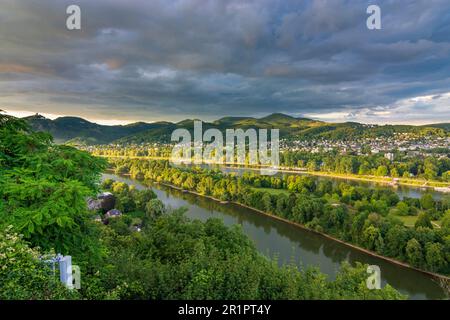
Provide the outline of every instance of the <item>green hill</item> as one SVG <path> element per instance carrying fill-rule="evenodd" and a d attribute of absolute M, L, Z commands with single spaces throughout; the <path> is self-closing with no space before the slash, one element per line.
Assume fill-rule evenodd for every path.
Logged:
<path fill-rule="evenodd" d="M 397 133 L 412 133 L 423 136 L 427 135 L 444 136 L 450 136 L 450 124 L 446 123 L 422 126 L 402 125 L 370 125 L 353 122 L 339 123 L 330 123 L 304 118 L 298 118 L 279 113 L 275 113 L 261 118 L 247 117 L 225 117 L 212 122 L 203 122 L 203 130 L 210 128 L 216 128 L 222 131 L 231 128 L 235 129 L 262 128 L 268 129 L 275 128 L 280 129 L 280 137 L 288 139 L 316 139 L 321 138 L 331 140 L 352 140 L 365 137 L 371 138 L 391 136 Z M 76 117 L 63 117 L 52 120 L 38 115 L 25 118 L 35 130 L 50 132 L 58 143 L 65 142 L 88 145 L 114 143 L 125 144 L 136 143 L 169 142 L 173 130 L 180 128 L 186 128 L 192 132 L 195 119 L 187 119 L 177 123 L 167 122 L 160 122 L 150 123 L 138 122 L 127 125 L 117 125 L 111 126 L 101 125 Z"/>
<path fill-rule="evenodd" d="M 431 127 L 443 129 L 447 131 L 450 131 L 450 123 L 436 123 L 438 124 L 434 124 L 426 125 L 426 127 Z"/>
<path fill-rule="evenodd" d="M 101 144 L 108 143 L 125 136 L 139 133 L 140 132 L 154 128 L 155 124 L 140 122 L 127 125 L 106 126 L 93 123 L 81 118 L 75 117 L 62 117 L 52 120 L 46 118 L 40 115 L 35 115 L 25 118 L 34 130 L 48 132 L 54 136 L 56 142 L 60 143 L 70 141 L 75 141 L 79 143 L 96 144 Z"/>

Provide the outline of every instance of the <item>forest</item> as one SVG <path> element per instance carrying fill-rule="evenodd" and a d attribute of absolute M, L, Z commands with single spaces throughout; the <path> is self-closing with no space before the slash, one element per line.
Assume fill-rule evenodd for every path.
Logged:
<path fill-rule="evenodd" d="M 436 200 L 429 194 L 424 194 L 421 199 L 407 198 L 400 200 L 396 193 L 386 188 L 371 188 L 354 186 L 344 183 L 334 185 L 329 181 L 316 181 L 309 176 L 287 175 L 281 177 L 265 176 L 249 173 L 240 176 L 225 174 L 218 170 L 203 169 L 198 167 L 171 167 L 168 161 L 133 159 L 114 159 L 110 161 L 117 174 L 129 173 L 133 178 L 165 183 L 224 201 L 233 201 L 301 224 L 311 229 L 331 235 L 346 242 L 354 244 L 382 255 L 402 261 L 421 269 L 448 275 L 450 271 L 450 197 L 445 197 L 441 200 Z M 406 227 L 401 218 L 405 216 L 413 216 L 417 218 L 413 227 Z M 279 189 L 286 192 L 272 192 Z"/>
<path fill-rule="evenodd" d="M 382 153 L 378 154 L 368 154 L 360 155 L 341 153 L 336 150 L 316 152 L 281 150 L 280 155 L 280 167 L 299 168 L 312 172 L 319 172 L 367 176 L 401 178 L 413 179 L 417 178 L 430 181 L 435 181 L 450 182 L 450 162 L 449 157 L 445 157 L 439 158 L 431 154 L 418 156 L 408 156 L 406 152 L 394 152 L 394 161 L 388 160 Z M 130 157 L 169 158 L 171 155 L 171 146 L 159 146 L 147 145 L 141 146 L 135 145 L 121 146 L 102 146 L 98 145 L 87 148 L 92 153 L 99 156 L 122 157 Z"/>
<path fill-rule="evenodd" d="M 406 178 L 416 177 L 428 180 L 440 180 L 450 182 L 450 160 L 448 157 L 442 158 L 438 158 L 431 155 L 425 156 L 417 156 L 411 157 L 406 155 L 406 152 L 398 152 L 394 153 L 394 161 L 387 160 L 383 154 L 363 155 L 340 154 L 334 151 L 317 153 L 294 151 L 282 152 L 280 156 L 280 164 L 292 167 L 297 166 L 306 168 L 310 171 L 317 171 L 334 172 L 344 174 L 370 175 L 383 177 L 388 176 L 395 178 L 401 177 Z"/>
<path fill-rule="evenodd" d="M 49 134 L 34 132 L 23 120 L 0 114 L 0 270 L 0 299 L 402 299 L 407 298 L 388 285 L 379 290 L 369 290 L 366 285 L 366 266 L 359 264 L 352 266 L 344 263 L 336 279 L 331 280 L 314 268 L 300 269 L 293 265 L 278 266 L 277 262 L 259 254 L 253 244 L 238 227 L 227 228 L 220 220 L 214 219 L 202 222 L 185 218 L 182 209 L 176 210 L 165 208 L 150 189 L 141 191 L 120 182 L 106 181 L 100 185 L 100 175 L 108 167 L 105 160 L 68 146 L 54 144 Z M 70 290 L 62 286 L 42 257 L 57 253 L 68 254 L 81 269 L 81 290 Z M 88 210 L 87 199 L 109 189 L 114 195 L 123 214 L 110 220 L 101 209 Z M 133 168 L 146 169 L 146 174 L 156 178 L 168 169 L 164 163 L 152 163 L 152 168 L 135 161 Z M 210 192 L 213 181 L 225 187 L 227 180 L 208 177 L 200 184 L 205 192 Z M 179 174 L 173 170 L 174 176 L 165 178 L 173 183 L 179 179 Z M 107 223 L 99 222 L 96 218 L 99 214 Z M 197 176 L 185 173 L 192 181 Z M 134 228 L 138 222 L 140 229 Z"/>

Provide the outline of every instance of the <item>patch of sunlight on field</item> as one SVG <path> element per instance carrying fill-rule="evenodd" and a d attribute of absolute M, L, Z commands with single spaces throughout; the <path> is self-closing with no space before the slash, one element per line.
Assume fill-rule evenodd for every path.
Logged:
<path fill-rule="evenodd" d="M 410 227 L 414 227 L 414 225 L 418 217 L 419 216 L 397 216 L 404 224 L 405 226 Z M 440 221 L 433 220 L 432 223 L 434 228 L 440 228 Z"/>

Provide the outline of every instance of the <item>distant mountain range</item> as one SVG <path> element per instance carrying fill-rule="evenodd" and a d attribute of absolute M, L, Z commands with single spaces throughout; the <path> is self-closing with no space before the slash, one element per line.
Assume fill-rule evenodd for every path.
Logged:
<path fill-rule="evenodd" d="M 203 122 L 203 130 L 210 128 L 217 128 L 223 131 L 228 128 L 236 129 L 261 128 L 280 128 L 280 136 L 289 139 L 300 139 L 323 138 L 334 140 L 347 140 L 368 137 L 390 136 L 396 133 L 411 132 L 423 135 L 433 135 L 446 136 L 450 135 L 450 123 L 442 123 L 423 126 L 401 125 L 370 125 L 353 122 L 339 123 L 330 123 L 304 118 L 297 118 L 279 113 L 275 113 L 262 118 L 244 117 L 225 117 L 212 122 Z M 33 129 L 51 133 L 57 143 L 64 143 L 85 144 L 89 145 L 98 144 L 118 143 L 122 144 L 154 142 L 168 142 L 174 129 L 179 128 L 193 129 L 194 119 L 183 120 L 177 123 L 167 122 L 158 122 L 150 123 L 138 122 L 126 125 L 116 125 L 110 126 L 93 123 L 79 117 L 62 117 L 52 120 L 37 114 L 23 118 L 29 123 Z"/>

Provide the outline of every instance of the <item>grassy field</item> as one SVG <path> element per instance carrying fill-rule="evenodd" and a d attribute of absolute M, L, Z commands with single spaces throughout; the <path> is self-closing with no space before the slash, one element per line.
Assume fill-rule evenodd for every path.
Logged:
<path fill-rule="evenodd" d="M 418 216 L 397 216 L 404 224 L 405 226 L 410 227 L 414 227 L 414 225 L 416 221 Z M 435 220 L 431 222 L 435 228 L 440 228 L 440 221 L 435 221 Z"/>

